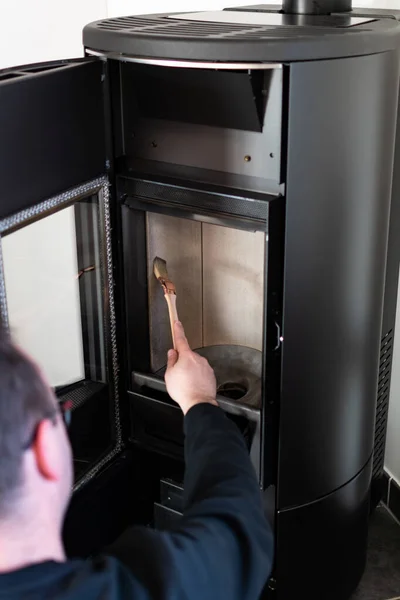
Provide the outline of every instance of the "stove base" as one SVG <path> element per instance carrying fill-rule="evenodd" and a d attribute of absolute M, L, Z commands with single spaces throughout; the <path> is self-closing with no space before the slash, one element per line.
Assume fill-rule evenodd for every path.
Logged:
<path fill-rule="evenodd" d="M 356 588 L 364 572 L 366 561 L 370 496 L 371 460 L 354 479 L 338 490 L 314 503 L 278 511 L 277 518 L 276 590 L 271 597 L 277 600 L 289 600 L 298 596 L 300 588 L 307 600 L 348 600 Z"/>

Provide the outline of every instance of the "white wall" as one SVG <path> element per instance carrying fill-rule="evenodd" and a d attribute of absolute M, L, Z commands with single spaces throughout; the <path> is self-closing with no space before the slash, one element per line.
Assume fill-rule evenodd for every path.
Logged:
<path fill-rule="evenodd" d="M 187 12 L 199 10 L 211 10 L 220 9 L 229 6 L 242 6 L 248 4 L 257 4 L 257 1 L 249 0 L 224 0 L 147 0 L 144 4 L 140 4 L 137 0 L 108 0 L 108 14 L 112 17 L 131 14 L 173 12 Z M 279 0 L 269 0 L 265 3 L 275 4 Z"/>
<path fill-rule="evenodd" d="M 107 0 L 0 0 L 0 68 L 35 62 L 64 58 L 82 56 L 82 29 L 85 24 L 91 21 L 103 18 L 107 15 Z"/>
<path fill-rule="evenodd" d="M 84 379 L 84 367 L 79 288 L 76 237 L 74 211 L 73 207 L 68 207 L 12 233 L 2 239 L 2 246 L 9 321 L 13 337 L 40 365 L 52 386 L 66 385 Z"/>
<path fill-rule="evenodd" d="M 140 4 L 137 0 L 108 0 L 108 15 L 112 17 L 133 14 L 180 11 L 185 12 L 200 10 L 212 10 L 230 7 L 260 4 L 280 4 L 281 0 L 195 0 L 147 0 L 144 4 Z M 391 8 L 400 8 L 400 0 L 353 0 L 353 6 Z"/>

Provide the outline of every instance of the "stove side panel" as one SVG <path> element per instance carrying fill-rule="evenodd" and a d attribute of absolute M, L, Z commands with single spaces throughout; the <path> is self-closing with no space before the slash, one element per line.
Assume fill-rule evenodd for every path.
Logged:
<path fill-rule="evenodd" d="M 288 154 L 286 184 L 286 225 L 282 363 L 278 479 L 278 508 L 283 509 L 303 505 L 321 498 L 346 484 L 360 472 L 370 459 L 373 449 L 374 429 L 386 262 L 399 77 L 399 58 L 396 52 L 349 59 L 291 64 L 289 79 Z"/>

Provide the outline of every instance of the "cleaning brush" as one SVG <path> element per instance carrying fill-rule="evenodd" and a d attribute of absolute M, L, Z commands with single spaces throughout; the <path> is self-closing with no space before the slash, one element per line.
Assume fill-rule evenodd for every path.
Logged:
<path fill-rule="evenodd" d="M 165 260 L 159 257 L 155 257 L 153 264 L 153 268 L 155 276 L 161 284 L 163 289 L 165 298 L 168 306 L 172 335 L 173 346 L 176 350 L 174 326 L 175 321 L 179 320 L 178 317 L 176 305 L 176 288 L 174 283 L 169 279 L 167 268 L 167 264 Z"/>

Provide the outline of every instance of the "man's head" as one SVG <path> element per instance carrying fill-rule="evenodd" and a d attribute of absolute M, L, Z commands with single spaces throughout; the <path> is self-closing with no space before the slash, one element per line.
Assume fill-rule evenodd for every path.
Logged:
<path fill-rule="evenodd" d="M 45 514 L 60 528 L 69 498 L 72 480 L 71 450 L 57 401 L 53 393 L 40 370 L 28 356 L 14 344 L 9 336 L 4 330 L 0 330 L 0 525 L 3 520 L 30 518 L 29 511 Z"/>

